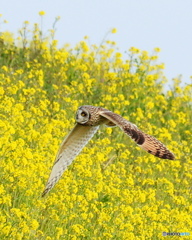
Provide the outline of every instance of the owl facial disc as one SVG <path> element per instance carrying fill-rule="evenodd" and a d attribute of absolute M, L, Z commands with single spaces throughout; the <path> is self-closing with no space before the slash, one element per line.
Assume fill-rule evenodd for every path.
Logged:
<path fill-rule="evenodd" d="M 76 117 L 76 122 L 80 124 L 84 124 L 89 121 L 90 115 L 90 113 L 84 108 L 80 108 L 77 110 Z"/>

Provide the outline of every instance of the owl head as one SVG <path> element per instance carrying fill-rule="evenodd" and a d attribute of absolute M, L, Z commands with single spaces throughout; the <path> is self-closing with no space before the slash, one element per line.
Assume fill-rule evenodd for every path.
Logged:
<path fill-rule="evenodd" d="M 84 124 L 88 122 L 90 118 L 90 114 L 88 110 L 84 107 L 83 106 L 81 107 L 77 110 L 76 117 L 76 122 L 80 124 Z"/>
<path fill-rule="evenodd" d="M 108 124 L 110 121 L 106 118 L 100 115 L 100 114 L 102 111 L 106 111 L 106 109 L 100 107 L 96 107 L 89 105 L 84 105 L 78 108 L 76 115 L 76 122 L 79 124 L 86 126 L 97 126 L 103 124 Z M 115 124 L 111 125 L 109 126 L 115 126 Z"/>

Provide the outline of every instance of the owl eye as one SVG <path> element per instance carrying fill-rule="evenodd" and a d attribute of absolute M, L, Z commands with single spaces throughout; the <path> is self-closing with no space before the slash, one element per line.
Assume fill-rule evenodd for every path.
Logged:
<path fill-rule="evenodd" d="M 83 117 L 87 116 L 87 113 L 83 111 L 82 113 L 81 111 L 81 116 Z"/>

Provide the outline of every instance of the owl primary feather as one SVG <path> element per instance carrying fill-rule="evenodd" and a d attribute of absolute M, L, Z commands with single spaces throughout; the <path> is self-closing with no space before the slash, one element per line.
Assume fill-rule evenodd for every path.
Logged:
<path fill-rule="evenodd" d="M 76 124 L 72 130 L 69 134 L 64 140 L 60 147 L 49 178 L 42 196 L 45 196 L 54 186 L 68 166 L 72 163 L 73 159 L 80 153 L 83 148 L 93 136 L 96 132 L 101 124 L 104 124 L 108 126 L 117 126 L 121 128 L 127 135 L 135 141 L 138 145 L 149 153 L 155 156 L 160 158 L 174 160 L 174 155 L 159 141 L 155 138 L 143 132 L 137 128 L 137 126 L 128 121 L 119 115 L 112 112 L 104 108 L 87 105 L 79 107 L 76 114 Z"/>

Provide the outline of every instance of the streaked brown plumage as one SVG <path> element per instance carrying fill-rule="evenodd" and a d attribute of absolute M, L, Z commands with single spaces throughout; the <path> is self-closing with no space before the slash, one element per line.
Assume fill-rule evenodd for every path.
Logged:
<path fill-rule="evenodd" d="M 143 132 L 137 128 L 137 126 L 128 121 L 119 115 L 112 112 L 104 108 L 87 105 L 79 107 L 76 116 L 76 125 L 62 143 L 58 153 L 48 181 L 42 196 L 45 196 L 53 187 L 66 169 L 71 163 L 76 156 L 80 153 L 82 149 L 93 136 L 96 132 L 101 124 L 104 124 L 108 126 L 118 126 L 129 136 L 135 141 L 138 145 L 149 153 L 155 156 L 160 158 L 173 160 L 175 158 L 173 154 L 159 141 L 155 138 Z"/>

